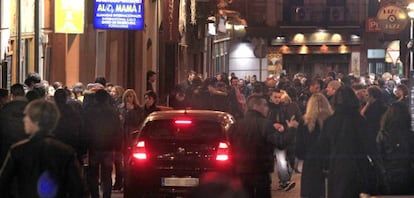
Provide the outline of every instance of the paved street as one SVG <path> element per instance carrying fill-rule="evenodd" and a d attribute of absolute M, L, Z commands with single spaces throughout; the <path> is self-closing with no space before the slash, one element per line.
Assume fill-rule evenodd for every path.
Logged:
<path fill-rule="evenodd" d="M 279 198 L 300 198 L 300 180 L 301 174 L 294 173 L 292 177 L 292 179 L 296 184 L 295 188 L 287 192 L 278 189 L 278 180 L 277 173 L 274 173 L 272 176 L 272 182 L 273 180 L 272 187 L 272 197 L 274 198 L 278 197 Z"/>
<path fill-rule="evenodd" d="M 298 173 L 293 174 L 292 179 L 292 180 L 296 182 L 296 184 L 295 188 L 294 188 L 288 192 L 283 191 L 278 189 L 278 179 L 276 171 L 273 175 L 272 173 L 272 182 L 273 180 L 272 187 L 272 197 L 275 198 L 299 198 L 300 196 L 300 180 L 301 174 L 296 174 Z M 123 198 L 123 193 L 113 192 L 112 195 L 113 198 Z"/>

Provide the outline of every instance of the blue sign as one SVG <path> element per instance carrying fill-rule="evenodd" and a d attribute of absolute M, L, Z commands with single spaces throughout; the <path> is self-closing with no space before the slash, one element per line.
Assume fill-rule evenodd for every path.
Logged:
<path fill-rule="evenodd" d="M 97 29 L 110 29 L 133 30 L 143 30 L 144 26 L 144 7 L 143 0 L 95 0 L 94 13 L 94 27 Z"/>

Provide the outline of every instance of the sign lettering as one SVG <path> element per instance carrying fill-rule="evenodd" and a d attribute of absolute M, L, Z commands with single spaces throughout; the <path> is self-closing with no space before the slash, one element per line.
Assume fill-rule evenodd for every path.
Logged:
<path fill-rule="evenodd" d="M 408 17 L 405 11 L 401 7 L 394 5 L 387 5 L 389 6 L 381 7 L 379 10 L 377 14 L 377 19 L 380 27 L 383 32 L 389 34 L 397 34 L 404 30 L 408 23 Z"/>
<path fill-rule="evenodd" d="M 94 27 L 98 29 L 114 29 L 137 30 L 143 30 L 144 26 L 144 5 L 142 0 L 95 0 L 95 10 Z"/>

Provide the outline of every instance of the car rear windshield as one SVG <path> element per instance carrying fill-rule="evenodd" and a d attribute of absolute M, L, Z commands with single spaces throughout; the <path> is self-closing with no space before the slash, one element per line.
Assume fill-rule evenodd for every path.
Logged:
<path fill-rule="evenodd" d="M 189 140 L 204 140 L 206 141 L 221 138 L 225 136 L 221 126 L 219 122 L 210 121 L 202 120 L 204 121 L 197 120 L 193 120 L 189 123 L 179 124 L 175 123 L 175 120 L 157 120 L 146 123 L 146 124 L 142 131 L 142 135 L 150 139 L 167 139 L 174 140 L 172 139 Z"/>

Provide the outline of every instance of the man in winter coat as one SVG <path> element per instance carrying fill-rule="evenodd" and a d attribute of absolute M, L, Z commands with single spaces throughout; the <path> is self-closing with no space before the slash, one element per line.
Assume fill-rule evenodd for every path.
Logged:
<path fill-rule="evenodd" d="M 283 144 L 291 132 L 292 134 L 299 124 L 294 119 L 294 117 L 287 121 L 288 128 L 282 133 L 277 131 L 281 131 L 266 118 L 269 109 L 266 99 L 260 96 L 250 96 L 247 102 L 248 111 L 246 113 L 244 118 L 237 122 L 236 126 L 230 135 L 230 139 L 232 146 L 234 156 L 235 168 L 236 173 L 240 178 L 244 188 L 251 198 L 271 198 L 271 179 L 270 174 L 274 169 L 274 161 L 273 152 L 275 148 Z"/>
<path fill-rule="evenodd" d="M 83 197 L 84 193 L 80 166 L 73 148 L 59 141 L 50 134 L 55 127 L 59 118 L 59 111 L 54 103 L 39 99 L 28 104 L 25 109 L 24 124 L 25 131 L 30 137 L 15 144 L 10 149 L 6 159 L 0 171 L 0 189 L 1 197 L 11 197 L 11 193 L 16 193 L 18 197 L 63 197 L 78 198 Z M 17 192 L 10 192 L 16 190 L 13 188 L 15 177 L 17 181 Z"/>
<path fill-rule="evenodd" d="M 100 88 L 95 94 L 96 103 L 85 110 L 85 133 L 87 134 L 89 161 L 88 175 L 87 177 L 89 188 L 92 198 L 99 198 L 99 185 L 98 181 L 100 176 L 101 185 L 104 198 L 108 198 L 111 197 L 112 183 L 111 177 L 113 161 L 113 151 L 119 150 L 121 149 L 122 135 L 120 128 L 121 127 L 119 115 L 114 107 L 109 103 L 110 97 L 108 92 Z"/>

